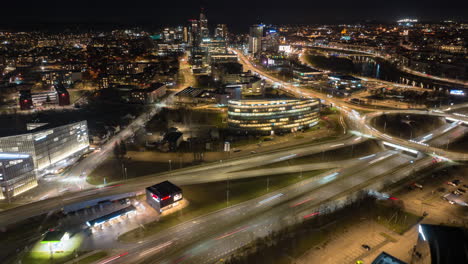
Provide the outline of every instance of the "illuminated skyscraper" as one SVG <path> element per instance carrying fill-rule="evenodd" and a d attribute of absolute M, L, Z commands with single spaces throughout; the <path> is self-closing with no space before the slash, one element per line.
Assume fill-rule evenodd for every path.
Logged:
<path fill-rule="evenodd" d="M 218 24 L 215 30 L 215 38 L 220 38 L 227 39 L 227 33 L 228 35 L 227 26 L 226 24 Z"/>
<path fill-rule="evenodd" d="M 189 28 L 188 43 L 192 46 L 197 46 L 199 43 L 200 38 L 199 37 L 199 29 L 198 20 L 194 19 L 190 19 L 192 20 L 189 20 Z"/>
<path fill-rule="evenodd" d="M 201 9 L 200 17 L 199 21 L 200 27 L 200 37 L 203 38 L 208 38 L 209 36 L 208 21 L 204 12 L 204 9 Z"/>
<path fill-rule="evenodd" d="M 256 56 L 262 51 L 262 42 L 264 27 L 264 25 L 260 24 L 258 25 L 253 25 L 250 27 L 249 34 L 249 50 L 248 50 L 251 55 Z"/>

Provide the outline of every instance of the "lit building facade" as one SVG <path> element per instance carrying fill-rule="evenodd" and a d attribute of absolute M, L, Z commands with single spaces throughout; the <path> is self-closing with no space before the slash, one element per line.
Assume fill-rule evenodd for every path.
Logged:
<path fill-rule="evenodd" d="M 269 100 L 263 99 L 261 100 L 230 100 L 228 103 L 228 125 L 230 129 L 240 132 L 266 134 L 273 134 L 279 132 L 292 132 L 314 126 L 318 123 L 319 119 L 320 103 L 319 99 L 275 99 Z"/>
<path fill-rule="evenodd" d="M 209 36 L 208 21 L 203 9 L 202 8 L 200 15 L 199 21 L 200 27 L 200 38 L 208 38 Z"/>
<path fill-rule="evenodd" d="M 177 206 L 182 199 L 183 198 L 182 193 L 182 189 L 168 181 L 165 181 L 146 188 L 146 200 L 148 204 L 152 207 L 158 212 L 162 212 L 166 209 L 173 208 L 171 207 Z"/>
<path fill-rule="evenodd" d="M 262 50 L 262 40 L 264 32 L 264 25 L 254 25 L 250 27 L 249 34 L 249 44 L 248 51 L 252 56 L 256 56 L 259 55 Z"/>
<path fill-rule="evenodd" d="M 348 90 L 357 89 L 363 88 L 362 87 L 361 79 L 352 76 L 346 75 L 329 75 L 329 82 L 336 88 L 344 89 Z"/>
<path fill-rule="evenodd" d="M 3 137 L 0 138 L 0 152 L 25 153 L 31 155 L 34 163 L 35 169 L 40 170 L 44 169 L 80 151 L 85 151 L 89 146 L 87 121 L 80 121 L 78 122 L 56 127 L 46 124 L 31 130 L 28 133 Z"/>
<path fill-rule="evenodd" d="M 37 186 L 36 175 L 34 169 L 34 164 L 31 155 L 26 154 L 8 153 L 0 153 L 0 186 L 1 190 L 0 195 L 0 200 L 6 200 L 10 201 L 14 197 Z"/>

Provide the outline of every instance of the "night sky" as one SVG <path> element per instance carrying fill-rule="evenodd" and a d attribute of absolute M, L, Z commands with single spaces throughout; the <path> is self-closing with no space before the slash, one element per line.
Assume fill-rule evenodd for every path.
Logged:
<path fill-rule="evenodd" d="M 420 0 L 376 0 L 372 1 L 366 0 L 319 0 L 249 0 L 226 1 L 172 0 L 161 1 L 157 0 L 148 1 L 138 0 L 125 1 L 121 0 L 41 0 L 33 1 L 9 0 L 1 3 L 0 25 L 10 27 L 32 24 L 47 23 L 65 24 L 70 23 L 113 23 L 133 25 L 142 24 L 155 26 L 164 25 L 175 25 L 183 23 L 188 19 L 197 17 L 201 6 L 205 7 L 210 24 L 225 23 L 235 31 L 247 31 L 247 25 L 259 22 L 278 24 L 349 23 L 368 20 L 393 21 L 405 17 L 414 17 L 423 20 L 438 20 L 445 19 L 468 20 L 468 1 L 460 0 L 448 0 L 440 1 L 428 0 L 424 1 Z"/>

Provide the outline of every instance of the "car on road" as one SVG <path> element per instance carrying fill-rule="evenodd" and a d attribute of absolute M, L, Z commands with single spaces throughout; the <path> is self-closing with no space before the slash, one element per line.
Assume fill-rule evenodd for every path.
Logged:
<path fill-rule="evenodd" d="M 232 151 L 236 153 L 242 151 L 240 149 L 236 149 Z"/>
<path fill-rule="evenodd" d="M 363 246 L 361 247 L 368 251 L 372 250 L 371 249 L 371 247 L 369 245 L 365 244 L 364 244 L 360 246 Z"/>
<path fill-rule="evenodd" d="M 453 191 L 452 194 L 459 196 L 463 195 L 462 194 L 462 193 L 457 191 L 457 190 Z"/>
<path fill-rule="evenodd" d="M 254 151 L 249 152 L 252 154 L 256 154 L 258 152 Z"/>
<path fill-rule="evenodd" d="M 458 188 L 457 191 L 461 193 L 466 193 L 466 190 L 462 188 Z"/>
<path fill-rule="evenodd" d="M 466 184 L 461 185 L 465 188 L 468 188 L 468 185 Z"/>

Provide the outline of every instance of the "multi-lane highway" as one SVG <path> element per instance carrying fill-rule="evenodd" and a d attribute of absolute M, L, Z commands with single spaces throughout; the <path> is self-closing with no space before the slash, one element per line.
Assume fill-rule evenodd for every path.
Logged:
<path fill-rule="evenodd" d="M 293 158 L 348 146 L 362 142 L 366 138 L 354 136 L 349 136 L 342 140 L 337 140 L 324 143 L 288 148 L 281 150 L 247 156 L 229 160 L 191 167 L 160 174 L 151 175 L 129 180 L 123 184 L 115 187 L 94 188 L 78 192 L 69 193 L 65 196 L 54 197 L 17 207 L 6 211 L 0 212 L 0 226 L 6 226 L 24 219 L 51 211 L 60 209 L 65 205 L 121 193 L 133 192 L 142 190 L 146 187 L 158 182 L 169 179 L 176 184 L 183 185 L 223 180 L 228 178 L 233 179 L 237 177 L 244 177 L 243 173 L 227 174 L 230 172 L 238 171 Z"/>
<path fill-rule="evenodd" d="M 120 259 L 118 263 L 126 263 L 130 261 L 134 263 L 175 263 L 183 258 L 183 263 L 208 263 L 213 262 L 255 239 L 266 235 L 270 232 L 305 218 L 312 213 L 320 210 L 320 205 L 332 200 L 345 197 L 356 192 L 363 187 L 381 180 L 390 174 L 406 175 L 428 164 L 428 159 L 424 159 L 413 164 L 409 164 L 412 157 L 400 155 L 393 151 L 384 151 L 371 157 L 356 158 L 354 163 L 349 163 L 339 170 L 334 170 L 266 195 L 193 220 L 165 230 L 147 239 L 141 244 L 129 244 L 127 248 L 123 248 L 121 253 L 128 253 L 125 258 Z M 164 250 L 158 251 L 153 249 L 165 246 Z"/>
<path fill-rule="evenodd" d="M 227 255 L 234 250 L 285 225 L 312 216 L 321 210 L 320 206 L 337 199 L 370 187 L 378 189 L 390 179 L 400 179 L 432 164 L 432 158 L 414 158 L 393 150 L 382 151 L 373 155 L 340 162 L 319 163 L 278 168 L 254 168 L 272 163 L 352 145 L 366 140 L 364 136 L 345 136 L 339 140 L 303 146 L 298 146 L 182 169 L 160 174 L 150 175 L 127 181 L 119 185 L 85 190 L 80 192 L 69 193 L 64 197 L 55 197 L 15 208 L 0 213 L 0 226 L 6 226 L 32 216 L 59 209 L 65 205 L 110 195 L 138 191 L 154 183 L 169 179 L 176 184 L 180 185 L 249 177 L 258 177 L 273 174 L 322 169 L 336 169 L 318 176 L 255 199 L 203 216 L 162 231 L 138 243 L 122 245 L 118 258 L 112 259 L 112 263 L 208 263 L 213 262 Z M 284 89 L 301 97 L 318 97 L 340 107 L 348 117 L 352 128 L 383 140 L 429 153 L 433 152 L 451 159 L 458 155 L 451 152 L 386 135 L 371 126 L 371 120 L 385 112 L 377 112 L 362 117 L 352 109 L 358 106 L 349 105 L 341 100 L 296 87 L 277 79 L 258 69 L 247 60 L 239 51 L 239 57 L 247 70 L 250 69 L 270 81 L 280 83 Z M 117 137 L 98 153 L 83 161 L 71 170 L 70 174 L 77 175 L 89 172 L 111 152 L 113 143 L 128 137 L 148 120 L 148 114 L 138 118 Z M 433 141 L 438 140 L 450 130 L 465 131 L 447 126 L 433 132 Z M 433 114 L 446 117 L 452 115 L 442 112 Z M 428 112 L 407 111 L 412 114 Z M 153 111 L 159 111 L 156 106 Z"/>

